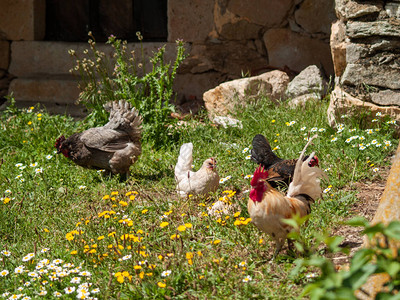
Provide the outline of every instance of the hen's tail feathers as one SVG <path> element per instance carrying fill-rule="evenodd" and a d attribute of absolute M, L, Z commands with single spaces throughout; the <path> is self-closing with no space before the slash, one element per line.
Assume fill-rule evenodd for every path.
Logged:
<path fill-rule="evenodd" d="M 132 107 L 130 103 L 124 100 L 109 102 L 104 105 L 105 109 L 110 112 L 109 122 L 104 126 L 106 128 L 123 131 L 129 134 L 131 141 L 138 141 L 141 139 L 142 125 L 142 119 L 137 109 Z"/>
<path fill-rule="evenodd" d="M 305 152 L 311 141 L 317 137 L 317 135 L 313 135 L 308 142 L 301 153 L 299 158 L 297 161 L 294 172 L 293 179 L 289 186 L 287 194 L 288 197 L 294 197 L 298 195 L 303 194 L 310 196 L 314 200 L 321 196 L 322 192 L 320 185 L 320 178 L 326 177 L 325 173 L 322 170 L 315 166 L 311 167 L 308 165 L 310 160 L 314 157 L 314 151 L 304 162 L 303 160 Z"/>
<path fill-rule="evenodd" d="M 269 143 L 265 137 L 261 134 L 257 134 L 253 139 L 252 144 L 251 156 L 251 160 L 252 160 L 258 164 L 262 164 L 265 168 L 268 168 L 273 164 L 281 160 L 280 158 L 276 156 L 274 152 L 273 152 Z"/>
<path fill-rule="evenodd" d="M 177 163 L 175 167 L 175 176 L 178 181 L 179 182 L 183 176 L 187 176 L 188 172 L 191 170 L 192 166 L 193 159 L 192 155 L 193 149 L 193 144 L 191 143 L 186 143 L 181 146 L 179 155 Z"/>

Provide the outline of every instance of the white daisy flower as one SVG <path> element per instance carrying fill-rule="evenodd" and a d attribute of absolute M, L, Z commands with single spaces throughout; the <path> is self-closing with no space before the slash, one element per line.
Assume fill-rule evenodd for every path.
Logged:
<path fill-rule="evenodd" d="M 249 275 L 247 276 L 241 281 L 246 283 L 252 280 L 251 276 Z"/>
<path fill-rule="evenodd" d="M 167 271 L 163 271 L 161 275 L 163 277 L 168 277 L 171 273 L 171 271 L 169 270 L 165 270 Z"/>
<path fill-rule="evenodd" d="M 49 155 L 46 156 L 46 159 L 49 160 L 53 158 L 53 156 L 49 154 Z"/>

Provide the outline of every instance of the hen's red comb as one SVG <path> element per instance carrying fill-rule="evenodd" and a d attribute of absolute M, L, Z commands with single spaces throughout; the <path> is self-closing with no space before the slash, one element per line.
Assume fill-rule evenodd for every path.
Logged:
<path fill-rule="evenodd" d="M 253 177 L 251 181 L 251 185 L 254 186 L 258 183 L 258 181 L 262 179 L 266 179 L 268 176 L 268 171 L 266 171 L 260 164 L 259 167 L 257 167 L 253 175 Z"/>
<path fill-rule="evenodd" d="M 56 141 L 55 146 L 56 149 L 57 147 L 58 151 L 63 141 L 65 141 L 66 137 L 65 139 L 64 135 L 60 136 Z"/>

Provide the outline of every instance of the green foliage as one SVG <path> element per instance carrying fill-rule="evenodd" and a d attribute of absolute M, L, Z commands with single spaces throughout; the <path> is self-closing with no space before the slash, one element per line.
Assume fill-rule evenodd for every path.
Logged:
<path fill-rule="evenodd" d="M 374 274 L 385 273 L 389 275 L 389 279 L 384 286 L 385 288 L 377 294 L 376 299 L 396 299 L 400 286 L 400 250 L 394 251 L 388 246 L 398 244 L 400 240 L 400 221 L 392 221 L 386 226 L 381 223 L 371 225 L 365 218 L 357 217 L 347 222 L 348 225 L 357 226 L 361 226 L 365 229 L 361 232 L 367 235 L 370 242 L 368 247 L 357 250 L 351 258 L 349 268 L 337 271 L 332 261 L 328 258 L 319 255 L 316 249 L 324 245 L 332 253 L 345 252 L 348 256 L 349 251 L 338 246 L 343 239 L 339 237 L 330 237 L 327 235 L 317 235 L 313 249 L 304 250 L 304 242 L 301 236 L 296 234 L 291 236 L 302 246 L 296 248 L 303 253 L 315 253 L 308 257 L 295 260 L 296 268 L 293 270 L 292 275 L 297 275 L 306 267 L 313 267 L 318 269 L 320 274 L 317 279 L 305 286 L 302 296 L 309 295 L 311 299 L 357 299 L 355 292 L 363 293 L 362 285 Z"/>
<path fill-rule="evenodd" d="M 119 176 L 108 177 L 97 171 L 81 168 L 63 156 L 55 154 L 54 142 L 62 134 L 69 135 L 88 126 L 87 121 L 75 121 L 70 117 L 49 115 L 38 107 L 21 110 L 12 105 L 0 115 L 0 251 L 10 251 L 10 257 L 0 253 L 1 263 L 0 272 L 7 270 L 10 274 L 0 277 L 0 293 L 23 294 L 35 298 L 44 289 L 50 299 L 57 291 L 67 299 L 76 299 L 79 284 L 70 283 L 73 277 L 80 277 L 81 283 L 89 281 L 91 296 L 101 299 L 184 298 L 235 299 L 296 298 L 311 279 L 306 276 L 316 267 L 301 266 L 298 275 L 291 277 L 294 258 L 283 251 L 276 261 L 269 262 L 275 245 L 251 223 L 247 210 L 249 182 L 256 166 L 248 157 L 253 136 L 258 133 L 266 135 L 278 155 L 287 158 L 297 157 L 306 142 L 307 137 L 317 131 L 320 137 L 310 146 L 310 151 L 316 151 L 322 168 L 326 170 L 330 180 L 323 183 L 324 197 L 316 202 L 307 221 L 302 220 L 301 239 L 294 244 L 299 251 L 304 251 L 306 257 L 315 250 L 320 255 L 313 260 L 329 272 L 330 265 L 323 260 L 326 251 L 313 247 L 315 230 L 321 241 L 314 244 L 327 243 L 333 248 L 340 244 L 339 238 L 325 237 L 322 232 L 327 231 L 349 215 L 351 206 L 357 201 L 352 182 L 365 179 L 374 180 L 390 162 L 385 158 L 392 154 L 399 141 L 392 137 L 396 124 L 388 124 L 377 117 L 372 134 L 352 125 L 352 119 L 344 119 L 342 131 L 330 128 L 326 121 L 327 102 L 311 103 L 303 110 L 292 109 L 285 104 L 277 107 L 266 104 L 265 99 L 260 99 L 255 105 L 241 110 L 237 117 L 243 124 L 243 129 L 214 127 L 205 117 L 205 113 L 187 120 L 181 127 L 178 142 L 156 149 L 148 141 L 142 141 L 143 152 L 138 161 L 132 166 L 130 179 L 121 183 Z M 189 141 L 194 143 L 194 167 L 196 171 L 207 157 L 217 157 L 220 177 L 225 179 L 218 190 L 207 199 L 193 197 L 181 200 L 175 193 L 174 168 L 181 144 Z M 79 273 L 71 272 L 52 281 L 52 274 L 61 274 L 56 267 L 39 267 L 43 259 L 65 261 L 57 265 L 67 271 L 80 267 Z M 229 211 L 215 217 L 208 211 L 218 199 L 229 204 Z M 38 272 L 38 268 L 48 271 L 34 281 L 31 272 Z M 349 144 L 346 140 L 354 135 L 365 136 L 364 140 L 353 138 Z M 64 291 L 69 287 L 77 288 L 71 295 Z M 28 272 L 14 273 L 22 265 Z M 78 275 L 84 271 L 90 272 L 90 276 Z M 377 140 L 382 146 L 376 147 L 372 140 Z M 360 150 L 360 142 L 365 144 L 366 149 Z M 169 223 L 164 227 L 159 226 L 164 222 Z"/>
<path fill-rule="evenodd" d="M 143 139 L 154 144 L 157 148 L 177 140 L 177 132 L 175 126 L 176 120 L 170 116 L 175 109 L 171 101 L 174 97 L 172 86 L 179 66 L 186 57 L 183 40 L 176 40 L 176 58 L 172 65 L 164 60 L 165 46 L 161 47 L 149 58 L 145 57 L 142 43 L 139 56 L 135 51 L 128 53 L 127 41 L 122 41 L 111 35 L 107 43 L 111 45 L 113 50 L 112 60 L 105 53 L 98 50 L 94 39 L 89 40 L 90 51 L 84 50 L 83 54 L 89 58 L 80 58 L 75 51 L 70 50 L 70 54 L 77 58 L 74 71 L 78 71 L 81 77 L 80 87 L 82 91 L 79 101 L 87 107 L 91 113 L 88 117 L 91 124 L 101 125 L 107 122 L 108 116 L 103 106 L 106 102 L 114 100 L 125 99 L 138 109 L 143 119 Z M 146 66 L 148 58 L 151 65 L 150 69 Z M 138 34 L 139 40 L 142 40 L 139 32 Z"/>

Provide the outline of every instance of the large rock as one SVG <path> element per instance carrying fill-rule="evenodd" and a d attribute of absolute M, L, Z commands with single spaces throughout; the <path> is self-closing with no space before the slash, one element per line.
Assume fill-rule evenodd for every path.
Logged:
<path fill-rule="evenodd" d="M 207 111 L 212 119 L 215 115 L 225 116 L 234 111 L 238 107 L 245 105 L 246 103 L 262 96 L 266 96 L 272 101 L 277 102 L 283 97 L 289 81 L 288 75 L 284 72 L 275 70 L 254 77 L 244 78 L 226 82 L 221 84 L 215 88 L 204 93 L 203 97 Z"/>
<path fill-rule="evenodd" d="M 286 93 L 287 97 L 292 98 L 289 104 L 295 106 L 299 105 L 303 105 L 309 98 L 316 99 L 321 99 L 324 95 L 326 91 L 327 87 L 327 83 L 324 79 L 322 74 L 316 65 L 311 65 L 305 69 L 290 82 L 287 89 Z"/>
<path fill-rule="evenodd" d="M 186 42 L 204 42 L 207 38 L 213 28 L 213 8 L 214 0 L 195 0 L 191 1 L 181 0 L 168 0 L 168 41 L 173 42 L 178 39 L 182 39 Z"/>
<path fill-rule="evenodd" d="M 386 184 L 385 189 L 382 195 L 376 212 L 371 224 L 374 225 L 380 223 L 387 225 L 392 221 L 396 221 L 400 220 L 400 144 L 397 149 L 396 154 L 393 160 L 389 175 Z M 368 278 L 367 282 L 362 287 L 362 293 L 360 288 L 355 295 L 360 299 L 375 299 L 378 292 L 383 291 L 384 294 L 387 290 L 385 286 L 394 282 L 388 273 L 379 273 Z M 363 247 L 369 247 L 374 246 L 378 241 L 382 246 L 385 245 L 389 248 L 391 253 L 398 253 L 400 246 L 400 241 L 391 239 L 384 240 L 383 235 L 375 235 L 375 237 L 369 240 L 370 239 L 365 238 Z M 389 240 L 389 244 L 387 244 L 388 240 Z"/>
<path fill-rule="evenodd" d="M 329 44 L 319 39 L 315 39 L 293 32 L 289 29 L 283 28 L 278 29 L 270 29 L 265 33 L 263 38 L 267 51 L 270 65 L 277 68 L 281 68 L 288 67 L 294 71 L 299 72 L 310 65 L 314 65 L 322 66 L 327 74 L 333 74 L 333 64 L 330 52 Z"/>
<path fill-rule="evenodd" d="M 400 107 L 396 106 L 380 106 L 360 100 L 352 96 L 348 93 L 344 91 L 337 85 L 333 91 L 332 91 L 330 99 L 330 103 L 327 112 L 328 121 L 330 126 L 334 127 L 337 123 L 341 123 L 341 119 L 340 116 L 345 114 L 350 115 L 360 116 L 360 114 L 364 114 L 366 122 L 371 122 L 375 117 L 377 112 L 379 112 L 385 115 L 388 115 L 399 123 L 400 121 Z"/>
<path fill-rule="evenodd" d="M 0 30 L 2 37 L 8 40 L 42 40 L 45 35 L 45 0 L 2 0 L 0 6 L 1 6 L 0 13 Z"/>
<path fill-rule="evenodd" d="M 335 0 L 305 0 L 295 12 L 295 22 L 305 30 L 310 33 L 322 33 L 329 37 L 331 28 L 330 24 L 336 19 L 335 12 Z"/>
<path fill-rule="evenodd" d="M 336 12 L 339 18 L 343 20 L 354 19 L 370 15 L 378 15 L 383 7 L 383 1 L 379 0 L 374 3 L 371 2 L 367 3 L 362 3 L 361 1 L 349 0 L 335 0 L 336 4 Z"/>

